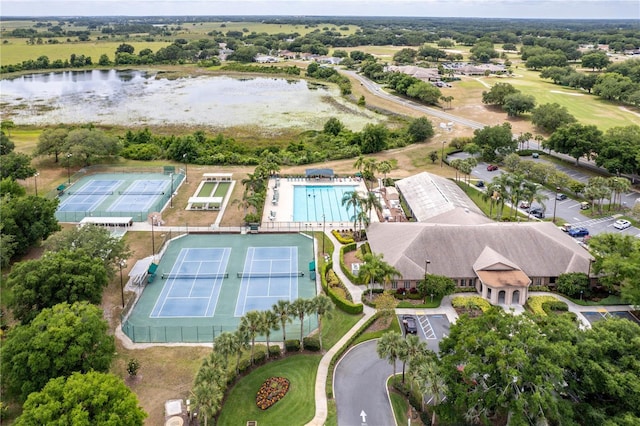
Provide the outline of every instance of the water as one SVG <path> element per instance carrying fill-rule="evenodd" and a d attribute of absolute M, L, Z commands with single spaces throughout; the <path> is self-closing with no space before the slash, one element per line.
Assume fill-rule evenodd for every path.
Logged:
<path fill-rule="evenodd" d="M 342 185 L 309 186 L 298 185 L 294 187 L 294 215 L 293 220 L 296 222 L 323 222 L 323 214 L 324 219 L 327 223 L 336 222 L 353 222 L 354 211 L 352 206 L 348 211 L 346 207 L 342 205 L 342 199 L 345 193 L 356 191 L 356 186 Z"/>
<path fill-rule="evenodd" d="M 92 70 L 33 74 L 0 81 L 1 115 L 19 125 L 77 124 L 91 122 L 96 124 L 129 126 L 134 125 L 188 125 L 221 128 L 248 126 L 264 129 L 292 128 L 320 129 L 329 117 L 338 117 L 350 130 L 359 131 L 368 123 L 379 123 L 383 118 L 371 112 L 344 101 L 335 87 L 311 85 L 305 80 L 293 80 L 277 77 L 234 78 L 226 76 L 206 76 L 171 79 L 162 78 L 155 74 L 136 71 Z"/>

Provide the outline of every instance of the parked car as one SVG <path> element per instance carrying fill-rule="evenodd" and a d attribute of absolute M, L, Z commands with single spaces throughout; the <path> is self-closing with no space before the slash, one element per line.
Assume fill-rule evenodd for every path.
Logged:
<path fill-rule="evenodd" d="M 589 232 L 587 228 L 583 227 L 571 227 L 573 228 L 569 229 L 568 234 L 572 237 L 584 237 L 589 235 Z"/>
<path fill-rule="evenodd" d="M 539 158 L 539 153 L 535 152 L 533 154 L 532 152 L 532 157 L 535 159 Z"/>
<path fill-rule="evenodd" d="M 489 164 L 487 167 L 487 171 L 493 171 L 498 170 L 498 166 L 497 165 Z"/>
<path fill-rule="evenodd" d="M 482 180 L 478 180 L 475 185 L 477 187 L 481 188 L 485 186 L 484 181 Z"/>
<path fill-rule="evenodd" d="M 416 321 L 414 317 L 410 315 L 403 315 L 402 318 L 402 323 L 406 334 L 417 334 L 417 328 Z"/>
<path fill-rule="evenodd" d="M 529 202 L 525 201 L 522 201 L 518 207 L 524 210 L 528 210 L 530 207 L 530 206 Z"/>
<path fill-rule="evenodd" d="M 568 232 L 572 227 L 572 225 L 568 223 L 565 223 L 564 225 L 559 228 L 564 232 Z"/>
<path fill-rule="evenodd" d="M 587 202 L 581 202 L 580 204 L 580 208 L 581 210 L 585 210 L 590 208 L 590 204 Z"/>
<path fill-rule="evenodd" d="M 623 219 L 619 219 L 614 222 L 614 228 L 621 230 L 623 230 L 630 227 L 631 226 L 631 222 L 627 220 Z"/>
<path fill-rule="evenodd" d="M 535 207 L 537 208 L 530 209 L 529 212 L 532 215 L 540 219 L 544 219 L 545 217 L 545 215 L 543 209 L 540 207 Z"/>
<path fill-rule="evenodd" d="M 567 196 L 566 195 L 562 193 L 558 193 L 556 196 L 556 200 L 563 201 L 561 200 L 566 200 L 567 198 Z"/>

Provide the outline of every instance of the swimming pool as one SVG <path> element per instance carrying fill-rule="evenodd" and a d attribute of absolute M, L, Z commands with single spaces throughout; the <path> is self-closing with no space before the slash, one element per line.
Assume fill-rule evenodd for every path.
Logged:
<path fill-rule="evenodd" d="M 326 222 L 353 222 L 353 206 L 348 210 L 342 203 L 343 195 L 348 192 L 352 192 L 356 190 L 356 186 L 342 185 L 306 186 L 297 184 L 294 188 L 294 211 L 293 220 L 297 222 L 323 222 L 323 215 Z"/>

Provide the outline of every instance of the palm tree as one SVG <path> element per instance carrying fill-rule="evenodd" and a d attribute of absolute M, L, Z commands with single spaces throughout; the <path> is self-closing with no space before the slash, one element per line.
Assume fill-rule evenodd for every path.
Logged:
<path fill-rule="evenodd" d="M 272 310 L 260 311 L 261 320 L 260 331 L 260 335 L 264 334 L 266 338 L 267 352 L 267 358 L 269 358 L 269 354 L 270 336 L 271 332 L 279 330 L 279 317 Z"/>
<path fill-rule="evenodd" d="M 306 299 L 298 298 L 291 304 L 292 312 L 300 321 L 300 348 L 303 348 L 304 323 L 304 319 L 307 314 L 311 311 L 312 306 L 310 300 Z"/>
<path fill-rule="evenodd" d="M 363 155 L 359 155 L 353 167 L 357 169 L 360 174 L 362 174 L 362 169 L 365 161 L 365 157 Z"/>
<path fill-rule="evenodd" d="M 392 170 L 392 166 L 391 162 L 387 160 L 382 160 L 384 161 L 379 162 L 377 166 L 377 168 L 378 172 L 382 173 L 384 177 L 383 180 L 383 187 L 385 184 L 385 182 L 387 178 L 387 174 Z"/>
<path fill-rule="evenodd" d="M 612 198 L 613 198 L 612 204 L 616 204 L 618 197 L 620 198 L 620 206 L 622 205 L 621 194 L 628 191 L 631 187 L 631 183 L 628 179 L 620 177 L 612 177 L 607 179 L 607 183 L 613 194 Z"/>
<path fill-rule="evenodd" d="M 226 369 L 223 365 L 224 361 L 219 353 L 213 352 L 204 359 L 203 363 L 198 372 L 195 380 L 193 392 L 195 405 L 197 406 L 206 426 L 209 418 L 213 418 L 221 408 L 227 382 L 227 376 Z"/>
<path fill-rule="evenodd" d="M 374 158 L 366 158 L 364 162 L 364 173 L 363 177 L 365 180 L 365 185 L 367 188 L 367 190 L 370 190 L 368 183 L 370 180 L 375 181 L 375 172 L 377 169 L 377 160 Z"/>
<path fill-rule="evenodd" d="M 543 211 L 546 207 L 543 201 L 549 198 L 541 192 L 542 186 L 532 182 L 525 181 L 522 186 L 522 196 L 524 200 L 528 202 L 530 207 L 534 200 L 543 207 Z M 527 215 L 527 220 L 529 220 L 530 215 Z"/>
<path fill-rule="evenodd" d="M 342 206 L 344 206 L 348 209 L 353 206 L 354 214 L 353 216 L 354 220 L 354 233 L 356 229 L 357 217 L 357 209 L 361 206 L 362 200 L 360 194 L 356 191 L 349 191 L 344 193 L 341 202 Z"/>
<path fill-rule="evenodd" d="M 383 260 L 383 254 L 366 253 L 363 257 L 364 262 L 361 266 L 358 274 L 358 278 L 361 284 L 369 284 L 369 297 L 371 298 L 372 285 L 376 282 L 380 282 L 384 284 L 393 280 L 393 278 L 402 276 L 401 275 L 398 270 Z"/>
<path fill-rule="evenodd" d="M 381 210 L 382 206 L 379 199 L 377 194 L 372 192 L 368 192 L 366 196 L 362 200 L 362 204 L 364 208 L 368 213 L 369 223 L 371 222 L 371 212 L 374 208 L 377 210 Z"/>
<path fill-rule="evenodd" d="M 291 302 L 288 300 L 278 300 L 277 303 L 272 306 L 272 310 L 277 316 L 283 331 L 283 341 L 286 341 L 286 323 L 292 323 L 292 318 L 290 317 L 291 311 Z"/>
<path fill-rule="evenodd" d="M 420 341 L 417 335 L 409 334 L 405 336 L 404 343 L 404 349 L 401 354 L 399 358 L 403 363 L 403 374 L 402 381 L 404 384 L 405 378 L 405 367 L 407 362 L 411 363 L 415 358 L 421 354 L 423 354 L 428 350 L 425 342 Z"/>
<path fill-rule="evenodd" d="M 243 350 L 249 349 L 249 335 L 245 329 L 238 327 L 234 333 L 233 333 L 236 338 L 238 342 L 237 350 L 236 355 L 237 355 L 236 362 L 236 374 L 239 374 L 239 365 Z"/>
<path fill-rule="evenodd" d="M 387 359 L 393 366 L 393 375 L 396 376 L 396 362 L 401 355 L 403 350 L 404 344 L 402 336 L 398 333 L 394 332 L 387 332 L 381 336 L 377 343 L 376 349 L 378 356 L 382 359 Z"/>
<path fill-rule="evenodd" d="M 446 392 L 447 388 L 446 384 L 440 371 L 440 367 L 437 358 L 434 354 L 427 356 L 420 356 L 416 358 L 410 366 L 410 370 L 413 380 L 417 383 L 421 393 L 425 393 L 432 396 L 433 405 L 436 406 L 443 402 L 443 398 Z M 432 425 L 436 425 L 436 413 L 434 408 L 432 411 Z M 424 404 L 424 397 L 421 402 Z"/>
<path fill-rule="evenodd" d="M 317 314 L 318 318 L 319 339 L 320 345 L 320 351 L 323 352 L 322 337 L 322 319 L 326 316 L 327 318 L 331 318 L 331 312 L 334 308 L 333 302 L 331 300 L 327 295 L 320 294 L 312 299 L 313 311 Z"/>
<path fill-rule="evenodd" d="M 228 360 L 230 355 L 237 353 L 241 346 L 241 342 L 236 334 L 229 332 L 223 332 L 214 339 L 213 343 L 213 347 L 214 351 L 220 354 L 224 358 L 226 366 L 228 364 Z"/>
<path fill-rule="evenodd" d="M 250 358 L 253 365 L 254 359 L 255 339 L 258 334 L 262 328 L 262 319 L 261 315 L 259 311 L 254 310 L 246 313 L 241 319 L 240 324 L 240 328 L 244 330 L 247 334 L 251 341 L 251 351 Z"/>

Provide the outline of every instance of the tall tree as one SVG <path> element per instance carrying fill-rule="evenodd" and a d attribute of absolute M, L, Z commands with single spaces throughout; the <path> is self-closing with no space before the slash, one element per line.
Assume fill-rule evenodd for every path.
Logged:
<path fill-rule="evenodd" d="M 434 135 L 434 131 L 433 126 L 429 119 L 425 117 L 420 117 L 412 120 L 409 124 L 407 128 L 407 132 L 412 142 L 422 142 Z"/>
<path fill-rule="evenodd" d="M 499 156 L 503 156 L 515 151 L 517 148 L 517 140 L 514 139 L 511 130 L 511 126 L 508 122 L 501 125 L 491 126 L 487 126 L 481 129 L 475 129 L 473 142 L 481 148 L 482 152 L 482 158 L 486 161 L 493 161 Z"/>
<path fill-rule="evenodd" d="M 96 305 L 101 302 L 103 290 L 108 284 L 107 274 L 102 260 L 88 255 L 82 250 L 71 251 L 63 250 L 58 252 L 48 252 L 39 259 L 30 260 L 17 263 L 7 278 L 7 286 L 12 289 L 13 296 L 8 304 L 16 318 L 24 323 L 28 322 L 36 316 L 42 309 L 51 307 L 62 302 L 73 303 L 79 301 L 87 301 Z"/>
<path fill-rule="evenodd" d="M 112 374 L 93 371 L 83 373 L 75 372 L 68 377 L 59 377 L 51 379 L 40 391 L 30 394 L 23 407 L 23 412 L 15 422 L 15 426 L 45 425 L 59 426 L 70 425 L 111 425 L 142 426 L 147 415 L 140 406 L 135 393 L 118 377 Z"/>
<path fill-rule="evenodd" d="M 113 277 L 120 261 L 128 258 L 131 254 L 127 242 L 121 238 L 113 237 L 107 228 L 90 224 L 82 226 L 66 229 L 61 232 L 55 234 L 46 240 L 45 247 L 48 251 L 57 252 L 67 250 L 71 251 L 82 250 L 90 257 L 102 260 L 109 276 Z"/>
<path fill-rule="evenodd" d="M 30 393 L 41 390 L 49 379 L 70 374 L 74 372 L 87 372 L 93 370 L 100 372 L 108 371 L 115 352 L 114 337 L 108 333 L 108 325 L 103 318 L 102 311 L 97 307 L 84 302 L 78 302 L 71 305 L 64 303 L 45 309 L 36 316 L 31 323 L 17 326 L 9 332 L 3 345 L 2 370 L 4 385 L 9 393 L 24 401 Z"/>
<path fill-rule="evenodd" d="M 251 342 L 251 349 L 250 356 L 251 362 L 253 365 L 254 361 L 255 339 L 262 329 L 262 317 L 259 311 L 254 310 L 245 313 L 245 315 L 241 318 L 239 327 L 246 332 Z"/>
<path fill-rule="evenodd" d="M 292 302 L 291 306 L 292 314 L 296 316 L 300 322 L 300 348 L 303 349 L 304 324 L 304 319 L 306 315 L 312 311 L 311 301 L 307 299 L 299 298 Z"/>
<path fill-rule="evenodd" d="M 504 101 L 502 105 L 503 110 L 506 111 L 509 117 L 515 117 L 520 115 L 526 112 L 533 110 L 535 106 L 535 97 L 531 95 L 528 95 L 520 93 L 513 93 L 505 96 Z"/>
<path fill-rule="evenodd" d="M 521 92 L 509 83 L 497 83 L 493 85 L 489 91 L 484 91 L 482 94 L 482 102 L 486 104 L 495 105 L 503 105 L 505 102 L 505 98 L 509 95 Z"/>
<path fill-rule="evenodd" d="M 267 350 L 267 359 L 269 357 L 270 335 L 272 331 L 279 329 L 279 318 L 272 310 L 260 311 L 261 317 L 261 333 L 265 336 L 266 340 Z"/>
<path fill-rule="evenodd" d="M 575 117 L 568 112 L 567 108 L 556 103 L 546 103 L 548 104 L 543 104 L 533 109 L 531 117 L 531 122 L 544 132 L 552 133 L 562 126 L 577 122 L 576 121 Z"/>
<path fill-rule="evenodd" d="M 333 311 L 334 307 L 333 303 L 329 297 L 323 294 L 319 294 L 312 299 L 312 307 L 313 311 L 317 314 L 318 318 L 319 339 L 320 345 L 320 351 L 323 352 L 322 333 L 322 321 L 325 317 L 327 318 L 331 318 L 331 312 Z"/>
<path fill-rule="evenodd" d="M 214 418 L 221 408 L 228 381 L 226 363 L 220 354 L 216 352 L 211 352 L 204 360 L 196 376 L 193 389 L 194 403 L 199 409 L 200 418 L 204 420 L 204 424 L 207 425 L 209 420 Z"/>
<path fill-rule="evenodd" d="M 410 370 L 412 378 L 418 385 L 419 390 L 423 394 L 430 395 L 433 407 L 438 406 L 443 402 L 447 390 L 447 386 L 443 376 L 437 356 L 433 353 L 420 356 L 413 359 L 410 365 Z M 431 425 L 435 425 L 437 420 L 435 407 L 432 411 Z"/>
<path fill-rule="evenodd" d="M 9 197 L 5 196 L 0 199 L 0 215 L 3 225 L 2 231 L 3 235 L 8 235 L 13 236 L 16 246 L 15 255 L 20 255 L 25 253 L 34 245 L 45 239 L 54 232 L 59 230 L 60 227 L 55 217 L 55 213 L 58 203 L 58 199 L 50 200 L 40 197 L 31 196 L 21 197 Z"/>
<path fill-rule="evenodd" d="M 9 177 L 15 180 L 23 180 L 28 178 L 34 176 L 37 171 L 31 164 L 31 158 L 23 153 L 15 152 L 11 152 L 7 154 L 0 156 L 0 162 L 2 163 L 2 167 L 0 170 L 0 179 L 4 179 Z"/>
<path fill-rule="evenodd" d="M 557 129 L 546 142 L 548 147 L 557 152 L 567 154 L 576 159 L 576 165 L 579 165 L 579 159 L 584 156 L 591 160 L 592 155 L 597 152 L 603 137 L 602 133 L 595 125 L 583 125 L 579 123 L 573 123 Z"/>
<path fill-rule="evenodd" d="M 283 332 L 283 341 L 286 341 L 286 324 L 292 322 L 291 301 L 282 299 L 277 301 L 277 303 L 272 306 L 272 309 L 278 318 L 281 327 Z"/>
<path fill-rule="evenodd" d="M 613 289 L 619 286 L 623 299 L 634 305 L 640 305 L 640 241 L 631 235 L 608 233 L 604 233 L 593 236 L 589 241 L 589 245 L 595 256 L 592 272 L 599 275 L 599 281 L 609 289 Z"/>
<path fill-rule="evenodd" d="M 348 209 L 352 207 L 354 212 L 353 216 L 354 226 L 353 228 L 355 233 L 356 228 L 357 218 L 357 213 L 361 206 L 362 202 L 362 198 L 358 191 L 349 191 L 344 193 L 340 203 Z"/>
<path fill-rule="evenodd" d="M 58 163 L 60 154 L 64 151 L 67 137 L 69 133 L 68 129 L 64 128 L 57 128 L 55 129 L 46 129 L 40 134 L 37 146 L 34 152 L 34 156 L 47 155 L 54 155 L 54 159 L 55 163 Z"/>
<path fill-rule="evenodd" d="M 378 356 L 383 359 L 387 359 L 389 363 L 393 365 L 393 376 L 396 376 L 396 364 L 401 355 L 404 348 L 404 342 L 402 336 L 396 332 L 388 332 L 383 334 L 377 342 L 376 349 Z"/>
<path fill-rule="evenodd" d="M 238 335 L 231 332 L 223 332 L 216 337 L 213 342 L 213 351 L 221 355 L 224 360 L 226 367 L 229 363 L 229 357 L 236 354 L 241 348 L 241 343 L 238 337 Z"/>
<path fill-rule="evenodd" d="M 71 160 L 83 166 L 87 166 L 93 164 L 95 160 L 108 157 L 115 157 L 119 151 L 119 143 L 117 138 L 97 129 L 76 129 L 69 132 L 65 140 L 65 145 L 64 150 L 72 154 Z"/>

